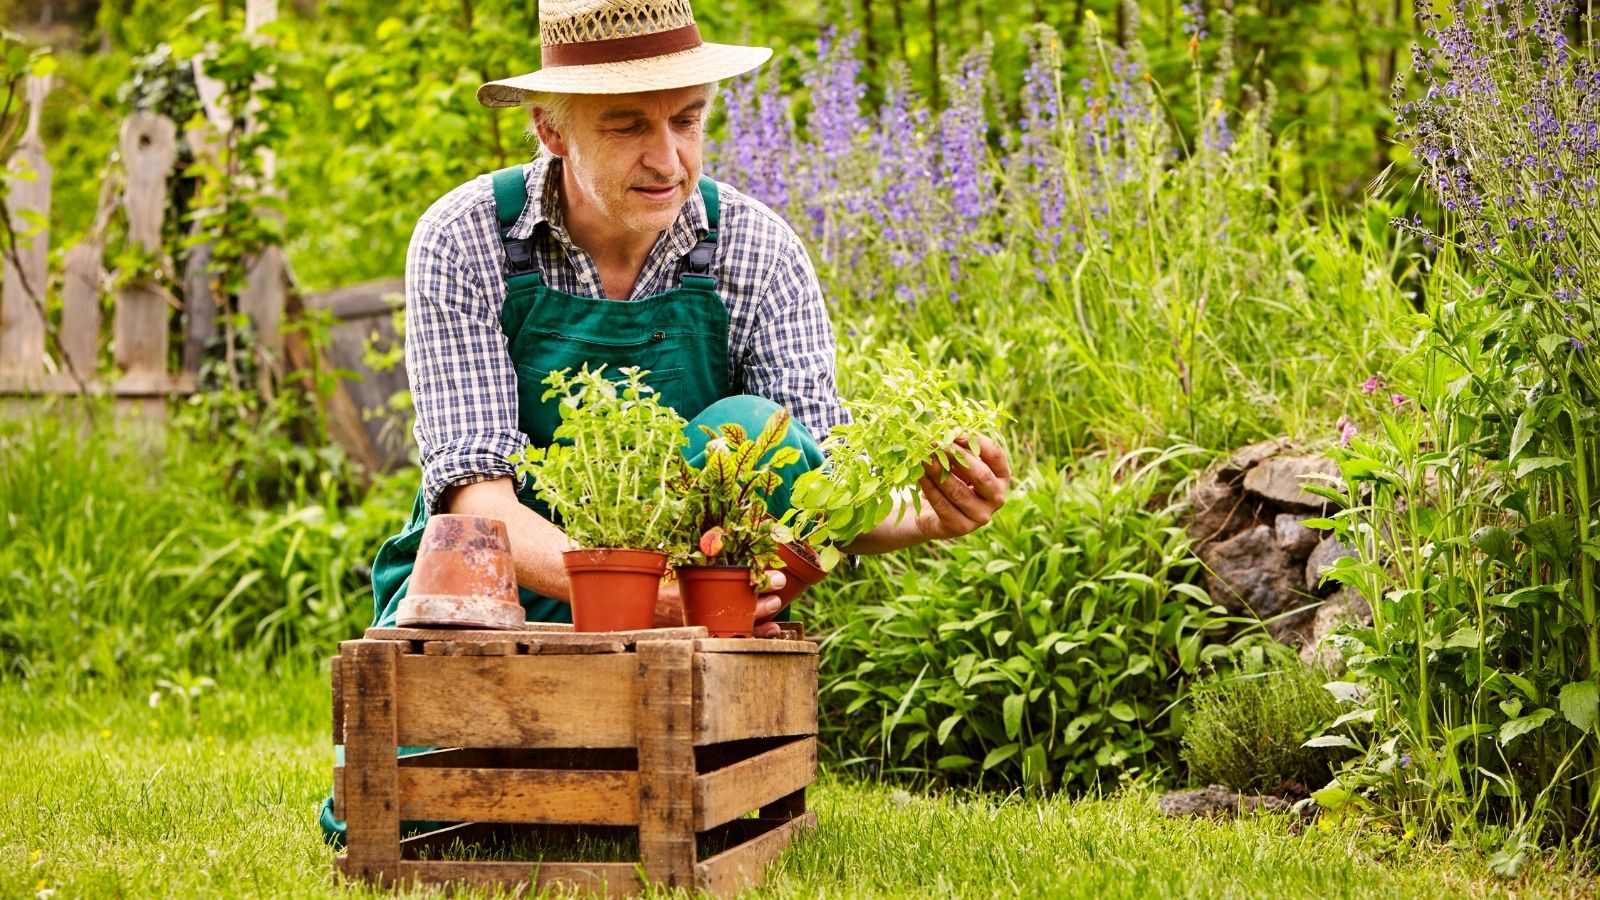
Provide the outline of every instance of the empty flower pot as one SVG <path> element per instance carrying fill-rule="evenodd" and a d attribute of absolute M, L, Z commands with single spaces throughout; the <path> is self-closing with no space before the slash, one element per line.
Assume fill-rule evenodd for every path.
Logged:
<path fill-rule="evenodd" d="M 802 541 L 777 544 L 776 552 L 781 562 L 786 581 L 783 588 L 774 592 L 786 605 L 804 591 L 824 578 L 827 572 L 821 568 L 817 555 L 809 545 Z"/>
<path fill-rule="evenodd" d="M 652 629 L 661 578 L 666 568 L 666 554 L 657 551 L 609 548 L 583 548 L 563 552 L 563 562 L 571 587 L 571 602 L 574 630 L 580 632 L 627 631 Z"/>
<path fill-rule="evenodd" d="M 441 514 L 430 517 L 425 527 L 405 599 L 400 602 L 397 612 L 397 624 L 402 627 L 463 627 L 514 630 L 525 625 L 525 612 L 521 606 L 506 526 L 501 520 L 467 515 Z"/>
<path fill-rule="evenodd" d="M 757 596 L 748 567 L 730 566 L 684 566 L 677 569 L 681 587 L 686 624 L 692 626 L 705 626 L 712 637 L 753 636 Z"/>

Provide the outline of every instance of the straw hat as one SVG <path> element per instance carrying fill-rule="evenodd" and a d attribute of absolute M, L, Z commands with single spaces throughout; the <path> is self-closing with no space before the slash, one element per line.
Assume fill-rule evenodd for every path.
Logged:
<path fill-rule="evenodd" d="M 717 81 L 750 71 L 765 62 L 773 53 L 770 48 L 703 43 L 688 0 L 539 0 L 541 70 L 485 84 L 477 91 L 478 100 L 487 107 L 520 106 L 525 90 L 575 94 L 616 94 L 680 88 Z"/>

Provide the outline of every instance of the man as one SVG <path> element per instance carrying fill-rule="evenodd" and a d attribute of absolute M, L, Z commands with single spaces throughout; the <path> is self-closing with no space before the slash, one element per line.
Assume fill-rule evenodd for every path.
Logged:
<path fill-rule="evenodd" d="M 646 367 L 663 400 L 691 421 L 760 423 L 777 404 L 790 410 L 813 465 L 822 459 L 810 438 L 847 419 L 834 383 L 834 337 L 814 271 L 797 236 L 773 211 L 729 186 L 701 178 L 704 129 L 718 81 L 750 71 L 770 57 L 770 49 L 702 43 L 687 0 L 541 0 L 540 27 L 543 69 L 483 86 L 477 96 L 487 107 L 526 105 L 545 154 L 532 163 L 469 181 L 434 204 L 420 219 L 407 258 L 407 364 L 415 405 L 424 479 L 410 526 L 383 546 L 373 571 L 378 623 L 392 622 L 429 513 L 469 513 L 505 520 L 529 620 L 569 621 L 568 586 L 559 556 L 569 543 L 506 459 L 529 442 L 547 445 L 558 416 L 541 383 L 550 370 L 585 364 Z M 888 520 L 847 550 L 875 554 L 969 532 L 985 524 L 1004 501 L 1010 474 L 1005 452 L 991 440 L 974 436 L 964 464 L 922 480 L 923 513 Z M 657 619 L 667 625 L 682 615 L 668 586 Z M 779 611 L 777 597 L 763 597 L 757 615 L 768 620 Z"/>

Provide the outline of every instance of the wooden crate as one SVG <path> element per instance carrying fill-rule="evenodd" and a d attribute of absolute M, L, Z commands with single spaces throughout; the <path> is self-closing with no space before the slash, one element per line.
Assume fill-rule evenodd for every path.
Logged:
<path fill-rule="evenodd" d="M 335 859 L 335 870 L 348 877 L 381 883 L 571 886 L 612 895 L 637 894 L 649 883 L 729 895 L 763 878 L 764 870 L 799 833 L 816 825 L 815 813 L 805 810 L 805 790 L 816 775 L 817 646 L 803 639 L 710 639 L 702 627 L 601 634 L 575 634 L 568 626 L 530 625 L 522 632 L 369 629 L 364 640 L 343 642 L 334 663 L 334 738 L 345 745 L 344 765 L 334 769 L 336 814 L 347 821 L 347 851 Z M 459 841 L 489 846 L 519 840 L 631 836 L 638 834 L 637 861 L 456 861 L 421 858 Z M 435 830 L 402 840 L 401 821 L 448 823 Z M 443 748 L 397 759 L 399 746 Z"/>

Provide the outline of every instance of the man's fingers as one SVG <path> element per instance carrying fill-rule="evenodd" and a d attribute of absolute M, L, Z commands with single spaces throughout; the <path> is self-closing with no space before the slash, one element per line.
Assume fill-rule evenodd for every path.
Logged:
<path fill-rule="evenodd" d="M 951 465 L 950 473 L 964 482 L 981 498 L 996 507 L 1004 503 L 1007 487 L 1006 482 L 1000 478 L 982 458 L 966 448 L 956 448 L 963 461 Z"/>
<path fill-rule="evenodd" d="M 919 481 L 923 495 L 939 520 L 951 535 L 965 534 L 975 530 L 981 524 L 968 516 L 964 510 L 962 505 L 953 494 L 958 489 L 965 492 L 969 498 L 976 498 L 970 488 L 956 479 L 947 477 L 941 482 L 935 481 L 933 477 L 925 475 Z"/>
<path fill-rule="evenodd" d="M 1012 471 L 1008 455 L 1003 447 L 997 442 L 986 437 L 980 436 L 977 439 L 979 443 L 979 455 L 998 478 L 1008 481 L 1012 478 Z"/>

